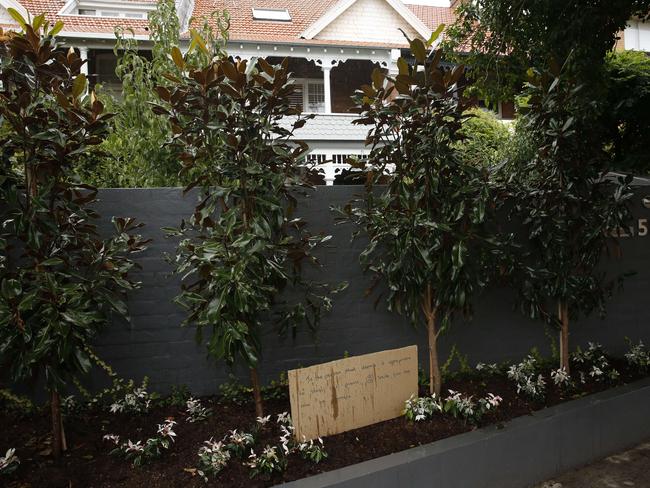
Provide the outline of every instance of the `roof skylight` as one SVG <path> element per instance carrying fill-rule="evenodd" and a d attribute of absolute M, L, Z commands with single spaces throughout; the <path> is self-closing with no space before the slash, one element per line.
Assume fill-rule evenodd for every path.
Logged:
<path fill-rule="evenodd" d="M 253 8 L 253 20 L 279 21 L 291 21 L 292 19 L 287 9 L 275 9 L 257 8 Z"/>

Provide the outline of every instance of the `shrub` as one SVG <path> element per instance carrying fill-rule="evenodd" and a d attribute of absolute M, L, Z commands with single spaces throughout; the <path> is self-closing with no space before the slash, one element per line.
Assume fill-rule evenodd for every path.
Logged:
<path fill-rule="evenodd" d="M 465 120 L 459 133 L 464 138 L 457 146 L 460 158 L 469 164 L 481 167 L 492 167 L 502 162 L 506 156 L 506 150 L 510 147 L 512 135 L 508 125 L 498 119 L 493 113 L 476 108 L 468 111 L 469 117 Z"/>
<path fill-rule="evenodd" d="M 54 453 L 57 458 L 63 447 L 59 392 L 70 382 L 90 369 L 91 342 L 112 314 L 127 316 L 124 292 L 136 288 L 138 284 L 128 278 L 134 264 L 129 258 L 131 254 L 144 249 L 146 243 L 133 233 L 139 226 L 130 218 L 113 218 L 114 233 L 108 240 L 99 236 L 95 225 L 98 215 L 88 206 L 95 201 L 96 189 L 77 182 L 75 174 L 78 165 L 92 147 L 101 143 L 107 134 L 110 115 L 92 93 L 86 95 L 87 81 L 80 71 L 83 61 L 73 52 L 64 53 L 58 50 L 55 35 L 64 27 L 61 22 L 51 27 L 41 14 L 29 24 L 12 9 L 11 13 L 23 29 L 23 33 L 7 32 L 0 40 L 3 62 L 0 68 L 0 113 L 7 126 L 0 137 L 3 153 L 0 192 L 5 210 L 0 228 L 0 345 L 3 365 L 14 381 L 41 376 L 51 396 Z"/>
<path fill-rule="evenodd" d="M 243 360 L 250 370 L 257 416 L 263 416 L 262 396 L 257 370 L 261 353 L 261 335 L 264 328 L 274 324 L 279 333 L 296 332 L 298 326 L 305 323 L 315 332 L 323 312 L 331 309 L 330 287 L 304 278 L 302 269 L 310 264 L 320 267 L 313 250 L 329 240 L 331 236 L 309 234 L 306 221 L 296 215 L 297 197 L 310 188 L 307 171 L 301 162 L 308 145 L 293 139 L 294 131 L 307 123 L 291 105 L 289 96 L 295 91 L 288 68 L 288 60 L 274 67 L 263 59 L 233 62 L 221 51 L 208 66 L 196 69 L 190 66 L 177 47 L 171 53 L 180 74 L 172 86 L 157 86 L 162 103 L 155 110 L 168 117 L 175 130 L 174 142 L 180 149 L 185 170 L 194 176 L 188 188 L 201 187 L 201 196 L 192 216 L 178 228 L 166 230 L 180 241 L 173 263 L 186 280 L 177 301 L 189 314 L 185 323 L 197 326 L 197 336 L 200 341 L 206 328 L 212 334 L 207 344 L 210 355 L 231 365 L 237 360 Z M 289 128 L 280 125 L 280 119 L 289 116 L 297 116 Z M 205 50 L 205 42 L 194 32 L 196 49 Z"/>
<path fill-rule="evenodd" d="M 466 117 L 463 104 L 456 95 L 456 85 L 463 73 L 462 65 L 444 73 L 440 66 L 441 52 L 429 52 L 433 42 L 445 26 L 441 26 L 426 45 L 419 39 L 409 40 L 416 63 L 412 67 L 404 58 L 398 61 L 399 75 L 388 79 L 379 69 L 373 73 L 371 86 L 366 84 L 356 95 L 356 103 L 361 115 L 354 123 L 370 126 L 367 143 L 371 148 L 368 158 L 357 165 L 366 175 L 366 199 L 350 202 L 341 212 L 343 218 L 352 221 L 369 240 L 360 257 L 362 269 L 373 273 L 374 285 L 383 284 L 389 310 L 405 315 L 414 326 L 425 325 L 428 334 L 430 391 L 439 394 L 441 389 L 441 375 L 437 349 L 438 337 L 450 325 L 453 314 L 471 314 L 473 298 L 495 274 L 496 264 L 502 255 L 500 242 L 488 226 L 492 206 L 488 174 L 460 157 L 458 147 L 462 138 L 459 132 Z"/>

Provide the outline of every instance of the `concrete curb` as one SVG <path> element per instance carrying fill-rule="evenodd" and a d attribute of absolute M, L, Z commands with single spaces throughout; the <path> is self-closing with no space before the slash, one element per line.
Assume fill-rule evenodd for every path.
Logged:
<path fill-rule="evenodd" d="M 567 470 L 578 467 L 632 446 L 650 438 L 650 406 L 650 378 L 539 411 L 529 416 L 516 418 L 503 427 L 492 426 L 397 453 L 282 485 L 289 488 L 363 488 L 431 487 L 440 488 L 524 488 L 543 481 Z"/>

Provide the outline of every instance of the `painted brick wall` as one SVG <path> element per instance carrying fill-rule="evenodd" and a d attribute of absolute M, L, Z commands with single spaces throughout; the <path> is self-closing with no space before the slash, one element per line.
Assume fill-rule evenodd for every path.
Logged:
<path fill-rule="evenodd" d="M 344 40 L 364 42 L 377 42 L 379 46 L 386 43 L 405 44 L 406 40 L 398 28 L 402 28 L 411 38 L 420 36 L 385 0 L 358 0 L 334 21 L 319 33 L 315 38 L 321 40 Z M 378 30 L 377 26 L 384 26 Z"/>
<path fill-rule="evenodd" d="M 164 259 L 164 253 L 174 253 L 175 242 L 165 238 L 161 228 L 176 225 L 189 214 L 195 197 L 182 197 L 178 189 L 117 190 L 101 190 L 98 209 L 107 223 L 111 216 L 133 216 L 147 224 L 142 233 L 153 239 L 149 249 L 137 259 L 143 268 L 138 275 L 144 286 L 128 298 L 132 320 L 130 324 L 119 322 L 112 324 L 98 340 L 97 353 L 125 377 L 139 379 L 148 374 L 153 390 L 167 391 L 172 385 L 186 384 L 197 394 L 213 393 L 228 378 L 229 370 L 206 359 L 205 348 L 196 344 L 193 329 L 180 327 L 184 314 L 172 301 L 179 289 L 179 282 Z M 425 352 L 424 330 L 415 331 L 401 318 L 386 311 L 382 304 L 376 310 L 372 300 L 363 297 L 370 280 L 360 272 L 357 258 L 364 242 L 350 242 L 350 225 L 336 225 L 329 206 L 345 204 L 360 191 L 360 187 L 336 186 L 318 188 L 302 207 L 302 213 L 314 231 L 323 231 L 334 236 L 331 245 L 320 254 L 329 282 L 347 281 L 350 287 L 336 298 L 333 312 L 324 318 L 315 345 L 308 333 L 299 333 L 296 339 L 276 337 L 272 332 L 264 338 L 265 354 L 261 368 L 263 380 L 268 381 L 287 369 L 342 358 L 346 352 L 355 355 L 419 343 L 422 366 Z M 513 310 L 512 295 L 508 290 L 494 289 L 478 298 L 474 320 L 468 323 L 458 320 L 441 340 L 442 355 L 446 357 L 453 344 L 474 363 L 480 361 L 496 361 L 521 358 L 534 346 L 548 352 L 550 343 L 543 326 L 526 319 Z M 624 336 L 650 343 L 650 309 L 647 305 L 647 295 L 650 288 L 650 236 L 629 238 L 624 241 L 624 259 L 609 265 L 621 271 L 637 270 L 637 274 L 626 281 L 624 291 L 614 297 L 605 321 L 596 317 L 574 324 L 572 331 L 573 347 L 591 340 L 601 342 L 614 352 L 621 354 L 625 349 Z M 639 218 L 650 218 L 650 211 L 640 204 L 640 198 L 650 194 L 650 187 L 640 188 L 635 208 Z M 101 386 L 106 380 L 99 372 L 92 381 L 93 386 Z M 245 369 L 234 372 L 245 379 Z"/>

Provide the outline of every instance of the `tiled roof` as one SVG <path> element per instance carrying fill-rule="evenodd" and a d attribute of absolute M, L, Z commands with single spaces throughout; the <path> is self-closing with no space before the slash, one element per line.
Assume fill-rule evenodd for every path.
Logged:
<path fill-rule="evenodd" d="M 406 6 L 432 31 L 436 29 L 440 24 L 444 24 L 448 26 L 454 23 L 456 19 L 453 9 L 444 7 L 437 7 L 407 4 Z"/>
<path fill-rule="evenodd" d="M 339 0 L 195 0 L 195 16 L 208 15 L 217 10 L 228 10 L 231 19 L 230 38 L 236 41 L 255 41 L 350 45 L 351 41 L 325 41 L 316 39 L 310 40 L 300 39 L 301 34 L 336 4 Z M 441 23 L 451 24 L 455 17 L 451 8 L 414 5 L 407 5 L 423 22 L 427 27 L 433 30 Z M 289 22 L 253 20 L 252 8 L 287 9 L 293 20 Z M 355 42 L 354 45 L 367 46 L 372 46 L 372 43 Z M 385 44 L 380 47 L 399 47 L 401 46 Z"/>
<path fill-rule="evenodd" d="M 195 0 L 194 17 L 198 23 L 201 16 L 208 16 L 216 11 L 227 10 L 231 18 L 230 39 L 236 41 L 248 41 L 323 44 L 371 46 L 380 47 L 402 47 L 388 44 L 380 46 L 365 42 L 310 40 L 301 39 L 301 34 L 340 0 Z M 137 35 L 148 35 L 147 21 L 127 18 L 107 18 L 72 15 L 57 16 L 66 2 L 65 0 L 21 0 L 21 4 L 33 15 L 45 13 L 50 21 L 62 20 L 65 24 L 64 32 L 112 33 L 117 26 L 121 26 L 133 29 Z M 451 8 L 414 5 L 407 4 L 407 7 L 419 17 L 427 27 L 433 30 L 441 23 L 450 24 L 455 19 Z M 291 22 L 253 20 L 252 8 L 287 9 L 292 17 Z M 157 0 L 136 0 L 153 3 Z"/>
<path fill-rule="evenodd" d="M 133 29 L 136 35 L 148 35 L 148 24 L 147 20 L 143 20 L 126 18 L 107 18 L 73 15 L 58 15 L 66 2 L 65 0 L 20 0 L 21 5 L 32 15 L 39 15 L 44 12 L 50 22 L 55 22 L 61 20 L 65 23 L 64 32 L 113 33 L 116 27 L 121 26 Z M 139 0 L 153 3 L 157 0 Z"/>

